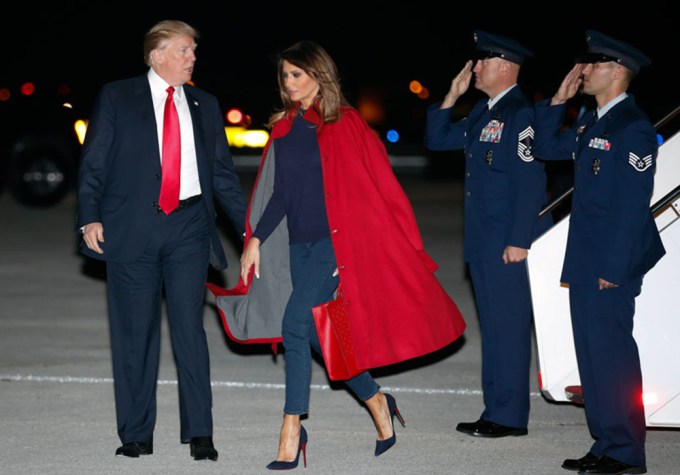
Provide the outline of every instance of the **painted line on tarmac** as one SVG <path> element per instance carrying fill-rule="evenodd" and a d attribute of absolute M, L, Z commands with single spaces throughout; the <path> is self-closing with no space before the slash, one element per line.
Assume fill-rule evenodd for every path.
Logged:
<path fill-rule="evenodd" d="M 84 384 L 113 384 L 113 378 L 99 378 L 64 376 L 51 376 L 7 374 L 0 374 L 0 381 L 17 382 L 41 382 L 67 384 L 67 383 Z M 460 395 L 481 396 L 483 391 L 464 388 L 460 389 L 414 388 L 381 386 L 381 390 L 392 392 L 401 393 L 437 395 Z M 277 383 L 264 383 L 229 381 L 214 381 L 210 384 L 214 387 L 257 389 L 272 389 L 281 390 L 285 389 L 285 385 Z M 332 389 L 330 385 L 311 384 L 310 389 L 318 391 L 326 391 Z M 158 380 L 158 385 L 178 385 L 177 380 Z M 537 392 L 530 392 L 531 397 L 539 397 L 542 395 Z"/>

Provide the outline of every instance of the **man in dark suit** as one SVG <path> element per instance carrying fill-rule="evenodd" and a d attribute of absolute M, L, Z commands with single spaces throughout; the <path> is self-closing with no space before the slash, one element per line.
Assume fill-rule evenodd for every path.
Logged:
<path fill-rule="evenodd" d="M 474 34 L 477 61 L 469 60 L 454 79 L 444 101 L 428 108 L 425 144 L 431 150 L 465 150 L 464 258 L 470 270 L 480 322 L 482 342 L 482 381 L 484 409 L 478 421 L 458 423 L 457 430 L 476 437 L 494 438 L 526 435 L 529 413 L 532 318 L 531 296 L 525 260 L 533 240 L 552 223 L 549 218 L 538 219 L 541 206 L 547 201 L 546 178 L 543 163 L 535 160 L 532 153 L 533 127 L 533 106 L 521 91 L 517 83 L 520 67 L 533 54 L 513 39 L 477 30 Z M 454 122 L 454 105 L 468 89 L 473 73 L 475 77 L 474 87 L 489 96 L 477 102 L 467 117 Z"/>
<path fill-rule="evenodd" d="M 637 345 L 633 336 L 635 298 L 640 294 L 643 277 L 665 253 L 650 207 L 658 146 L 655 128 L 627 91 L 631 81 L 641 67 L 650 64 L 650 59 L 631 45 L 593 30 L 587 30 L 588 52 L 569 72 L 553 97 L 536 103 L 536 130 L 535 153 L 545 160 L 574 160 L 574 190 L 565 258 L 560 281 L 568 284 L 573 335 L 588 427 L 595 441 L 586 455 L 578 459 L 566 459 L 561 467 L 581 473 L 638 474 L 646 472 L 645 442 L 646 426 L 642 395 L 642 377 Z M 582 88 L 584 93 L 595 97 L 598 109 L 586 112 L 573 129 L 561 131 L 567 102 Z"/>
<path fill-rule="evenodd" d="M 159 22 L 148 31 L 144 40 L 145 63 L 150 67 L 145 75 L 106 84 L 99 93 L 88 128 L 81 156 L 78 189 L 78 226 L 83 235 L 82 253 L 106 261 L 108 302 L 118 434 L 123 445 L 117 449 L 116 455 L 136 457 L 153 453 L 153 435 L 156 418 L 156 385 L 159 363 L 161 308 L 163 289 L 167 300 L 168 320 L 178 373 L 181 443 L 190 443 L 190 454 L 195 459 L 217 460 L 218 454 L 213 445 L 212 401 L 208 347 L 203 324 L 203 308 L 208 267 L 225 268 L 227 264 L 216 227 L 214 198 L 218 201 L 240 235 L 244 232 L 246 203 L 227 143 L 221 111 L 215 96 L 187 84 L 192 77 L 198 33 L 191 25 L 175 20 Z M 172 151 L 176 159 L 174 186 L 166 187 L 173 172 L 165 168 L 173 162 Z M 177 110 L 172 123 L 163 118 L 173 110 Z"/>

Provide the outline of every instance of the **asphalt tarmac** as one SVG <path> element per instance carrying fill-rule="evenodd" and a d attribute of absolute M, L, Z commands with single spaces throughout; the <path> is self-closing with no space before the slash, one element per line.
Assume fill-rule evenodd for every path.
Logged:
<path fill-rule="evenodd" d="M 154 454 L 136 459 L 113 456 L 119 444 L 116 429 L 103 267 L 78 255 L 74 232 L 75 196 L 71 194 L 60 204 L 49 209 L 23 207 L 5 193 L 0 198 L 0 459 L 0 474 L 271 474 L 265 467 L 276 456 L 284 393 L 284 367 L 282 355 L 275 357 L 268 348 L 228 342 L 211 295 L 206 293 L 205 326 L 210 348 L 214 406 L 214 440 L 220 456 L 217 462 L 192 460 L 188 446 L 180 444 L 176 373 L 164 314 L 161 363 L 158 388 L 158 417 L 154 439 Z M 454 179 L 433 180 L 415 172 L 399 176 L 414 206 L 427 251 L 441 265 L 436 275 L 457 303 L 469 326 L 461 340 L 432 355 L 372 373 L 384 390 L 394 395 L 407 427 L 396 426 L 397 444 L 380 458 L 373 455 L 376 433 L 368 412 L 339 385 L 330 383 L 321 364 L 313 367 L 310 415 L 303 423 L 309 434 L 306 470 L 300 462 L 297 472 L 309 474 L 567 474 L 560 466 L 563 459 L 584 456 L 591 444 L 582 407 L 548 402 L 539 392 L 535 359 L 532 368 L 531 413 L 527 436 L 496 439 L 476 439 L 455 431 L 457 422 L 476 420 L 482 411 L 480 336 L 472 292 L 462 258 L 462 184 Z M 647 435 L 648 474 L 680 474 L 680 430 L 649 428 Z M 237 265 L 211 276 L 211 281 L 227 287 L 236 284 Z M 237 263 L 240 250 L 225 229 L 224 242 L 231 263 Z M 249 193 L 253 175 L 244 173 L 244 189 Z"/>

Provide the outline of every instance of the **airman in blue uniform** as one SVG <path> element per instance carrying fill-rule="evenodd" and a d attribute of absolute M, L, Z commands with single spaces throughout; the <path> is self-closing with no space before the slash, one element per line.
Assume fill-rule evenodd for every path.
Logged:
<path fill-rule="evenodd" d="M 532 318 L 531 296 L 525 260 L 533 240 L 551 224 L 550 218 L 538 219 L 541 207 L 547 200 L 544 164 L 534 159 L 532 151 L 534 106 L 522 93 L 517 83 L 520 68 L 524 60 L 533 56 L 530 51 L 511 38 L 476 30 L 474 34 L 476 61 L 469 60 L 452 82 L 450 89 L 443 102 L 428 107 L 425 143 L 430 150 L 465 150 L 464 258 L 470 270 L 481 328 L 482 346 L 482 383 L 485 408 L 478 421 L 458 424 L 457 430 L 473 436 L 494 438 L 526 435 L 529 413 Z M 455 122 L 453 106 L 468 88 L 474 72 L 476 88 L 489 96 L 477 102 L 467 117 Z"/>
<path fill-rule="evenodd" d="M 566 251 L 561 280 L 569 285 L 570 307 L 575 347 L 589 430 L 595 441 L 587 454 L 579 459 L 566 459 L 561 467 L 581 473 L 602 473 L 633 474 L 646 473 L 645 442 L 646 426 L 642 396 L 642 380 L 638 350 L 633 334 L 635 298 L 640 293 L 643 277 L 665 253 L 650 207 L 658 147 L 655 129 L 646 115 L 636 106 L 633 96 L 626 92 L 632 79 L 642 66 L 650 64 L 650 59 L 633 46 L 593 30 L 587 30 L 588 52 L 567 74 L 554 97 L 536 103 L 536 134 L 534 150 L 537 156 L 547 160 L 574 159 L 574 190 Z M 567 101 L 582 87 L 585 93 L 595 97 L 598 109 L 586 113 L 572 130 L 561 131 Z"/>

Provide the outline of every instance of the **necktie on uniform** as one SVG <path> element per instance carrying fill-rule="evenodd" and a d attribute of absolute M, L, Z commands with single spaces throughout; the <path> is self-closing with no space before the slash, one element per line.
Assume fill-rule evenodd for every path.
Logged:
<path fill-rule="evenodd" d="M 165 104 L 163 130 L 162 155 L 162 176 L 161 191 L 159 201 L 159 206 L 167 215 L 177 208 L 179 202 L 180 186 L 180 173 L 181 151 L 180 128 L 178 114 L 173 100 L 174 87 L 171 86 L 167 88 L 168 95 Z"/>

